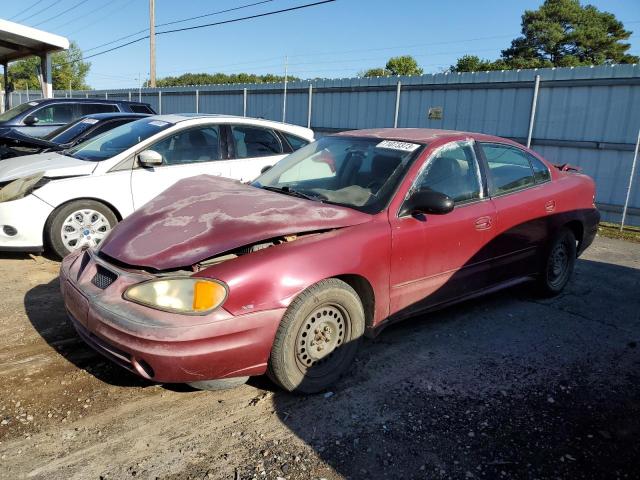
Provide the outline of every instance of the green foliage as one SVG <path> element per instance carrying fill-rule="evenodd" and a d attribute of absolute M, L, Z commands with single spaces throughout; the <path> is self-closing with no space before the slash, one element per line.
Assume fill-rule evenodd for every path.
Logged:
<path fill-rule="evenodd" d="M 384 68 L 373 68 L 359 73 L 358 76 L 367 78 L 370 77 L 380 77 L 389 76 L 390 72 Z"/>
<path fill-rule="evenodd" d="M 74 90 L 85 90 L 90 88 L 85 82 L 91 63 L 82 61 L 82 52 L 75 42 L 71 42 L 70 47 L 67 51 L 63 51 L 57 52 L 52 55 L 52 81 L 54 90 L 66 90 L 70 88 Z M 30 57 L 10 64 L 9 69 L 9 80 L 13 83 L 15 90 L 25 90 L 28 84 L 29 89 L 36 90 L 40 89 L 36 69 L 40 65 L 40 61 L 39 57 Z"/>
<path fill-rule="evenodd" d="M 358 73 L 358 77 L 371 77 L 398 76 L 421 75 L 423 74 L 423 70 L 412 56 L 406 55 L 405 56 L 391 57 L 387 62 L 384 68 L 380 67 L 374 68 Z"/>
<path fill-rule="evenodd" d="M 525 68 L 564 67 L 610 63 L 638 63 L 639 57 L 627 54 L 630 44 L 625 42 L 630 37 L 632 32 L 625 29 L 622 23 L 613 14 L 601 11 L 591 5 L 582 6 L 579 0 L 545 0 L 542 6 L 536 10 L 523 12 L 522 21 L 522 35 L 511 42 L 511 46 L 503 51 L 500 59 L 493 62 L 472 56 L 466 56 L 459 59 L 456 64 L 450 67 L 450 71 L 472 71 Z"/>
<path fill-rule="evenodd" d="M 186 73 L 176 77 L 171 76 L 158 79 L 156 82 L 157 87 L 187 86 L 192 85 L 234 84 L 243 83 L 271 83 L 284 81 L 284 76 L 270 74 L 260 75 L 245 73 L 233 74 L 217 73 L 213 74 L 205 73 Z M 288 81 L 297 81 L 299 78 L 292 76 L 288 76 Z M 148 82 L 145 82 L 145 86 L 148 86 Z"/>

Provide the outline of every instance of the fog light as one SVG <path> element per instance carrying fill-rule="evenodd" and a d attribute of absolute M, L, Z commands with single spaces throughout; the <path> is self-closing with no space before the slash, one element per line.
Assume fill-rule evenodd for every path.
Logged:
<path fill-rule="evenodd" d="M 12 226 L 6 225 L 4 226 L 3 227 L 3 233 L 8 236 L 13 236 L 17 235 L 18 232 L 16 228 Z"/>

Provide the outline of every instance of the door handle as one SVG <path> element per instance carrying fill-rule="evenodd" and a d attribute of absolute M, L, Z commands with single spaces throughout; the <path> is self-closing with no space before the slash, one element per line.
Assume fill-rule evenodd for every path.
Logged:
<path fill-rule="evenodd" d="M 478 230 L 487 230 L 491 228 L 492 226 L 492 218 L 489 216 L 482 216 L 484 217 L 480 217 L 475 220 L 475 229 Z"/>
<path fill-rule="evenodd" d="M 545 203 L 545 209 L 547 213 L 550 213 L 554 211 L 556 207 L 556 203 L 555 200 L 550 200 Z"/>

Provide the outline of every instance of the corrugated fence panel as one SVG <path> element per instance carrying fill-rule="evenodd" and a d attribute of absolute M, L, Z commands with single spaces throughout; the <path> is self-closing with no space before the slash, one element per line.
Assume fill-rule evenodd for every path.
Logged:
<path fill-rule="evenodd" d="M 640 125 L 640 65 L 607 65 L 591 67 L 427 75 L 416 77 L 355 78 L 310 81 L 313 87 L 311 126 L 321 132 L 344 129 L 392 127 L 394 123 L 397 83 L 401 82 L 398 127 L 422 127 L 477 131 L 525 141 L 528 131 L 536 74 L 541 77 L 532 146 L 552 161 L 578 165 L 597 181 L 597 201 L 603 204 L 603 218 L 618 219 L 626 193 L 635 143 Z M 141 99 L 158 111 L 158 91 L 162 90 L 162 113 L 194 112 L 196 105 L 195 91 L 199 92 L 199 112 L 243 115 L 243 88 L 247 89 L 247 116 L 282 121 L 284 84 L 257 84 L 252 85 L 222 85 L 142 89 Z M 307 125 L 309 82 L 299 81 L 287 84 L 286 122 Z M 128 100 L 130 90 L 104 91 L 71 92 L 72 97 L 108 98 Z M 640 178 L 636 178 L 630 200 L 630 223 L 640 224 Z M 13 92 L 10 97 L 13 105 L 27 101 L 26 92 Z M 442 117 L 428 119 L 429 108 L 441 108 Z M 139 89 L 132 89 L 131 100 L 138 101 Z M 55 97 L 68 97 L 69 91 L 56 91 Z M 30 92 L 30 100 L 40 98 L 40 92 Z"/>

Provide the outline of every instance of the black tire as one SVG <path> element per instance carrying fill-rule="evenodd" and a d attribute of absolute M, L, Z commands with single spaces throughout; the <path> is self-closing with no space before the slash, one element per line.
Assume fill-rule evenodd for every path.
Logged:
<path fill-rule="evenodd" d="M 338 279 L 327 279 L 314 284 L 296 297 L 287 310 L 276 333 L 269 361 L 268 374 L 273 381 L 289 392 L 309 394 L 323 390 L 339 379 L 349 367 L 355 356 L 365 328 L 365 319 L 362 303 L 356 292 L 346 283 Z"/>
<path fill-rule="evenodd" d="M 108 207 L 102 203 L 94 200 L 84 199 L 86 200 L 75 200 L 61 206 L 54 210 L 45 224 L 44 233 L 47 245 L 56 257 L 62 258 L 81 246 L 82 245 L 78 243 L 76 248 L 69 249 L 63 241 L 62 236 L 63 223 L 75 212 L 84 210 L 97 212 L 102 215 L 109 225 L 108 229 L 112 228 L 117 224 L 118 220 L 114 212 Z M 99 233 L 103 233 L 104 225 L 100 225 Z M 91 238 L 90 234 L 87 238 Z"/>
<path fill-rule="evenodd" d="M 558 295 L 565 287 L 572 275 L 574 269 L 577 253 L 576 239 L 572 231 L 566 228 L 560 230 L 551 243 L 544 260 L 542 271 L 538 281 L 539 292 L 544 296 L 550 297 Z"/>
<path fill-rule="evenodd" d="M 188 383 L 188 385 L 199 390 L 216 391 L 230 389 L 244 384 L 248 381 L 249 377 L 245 376 L 243 377 L 226 378 L 215 380 L 201 381 Z"/>

